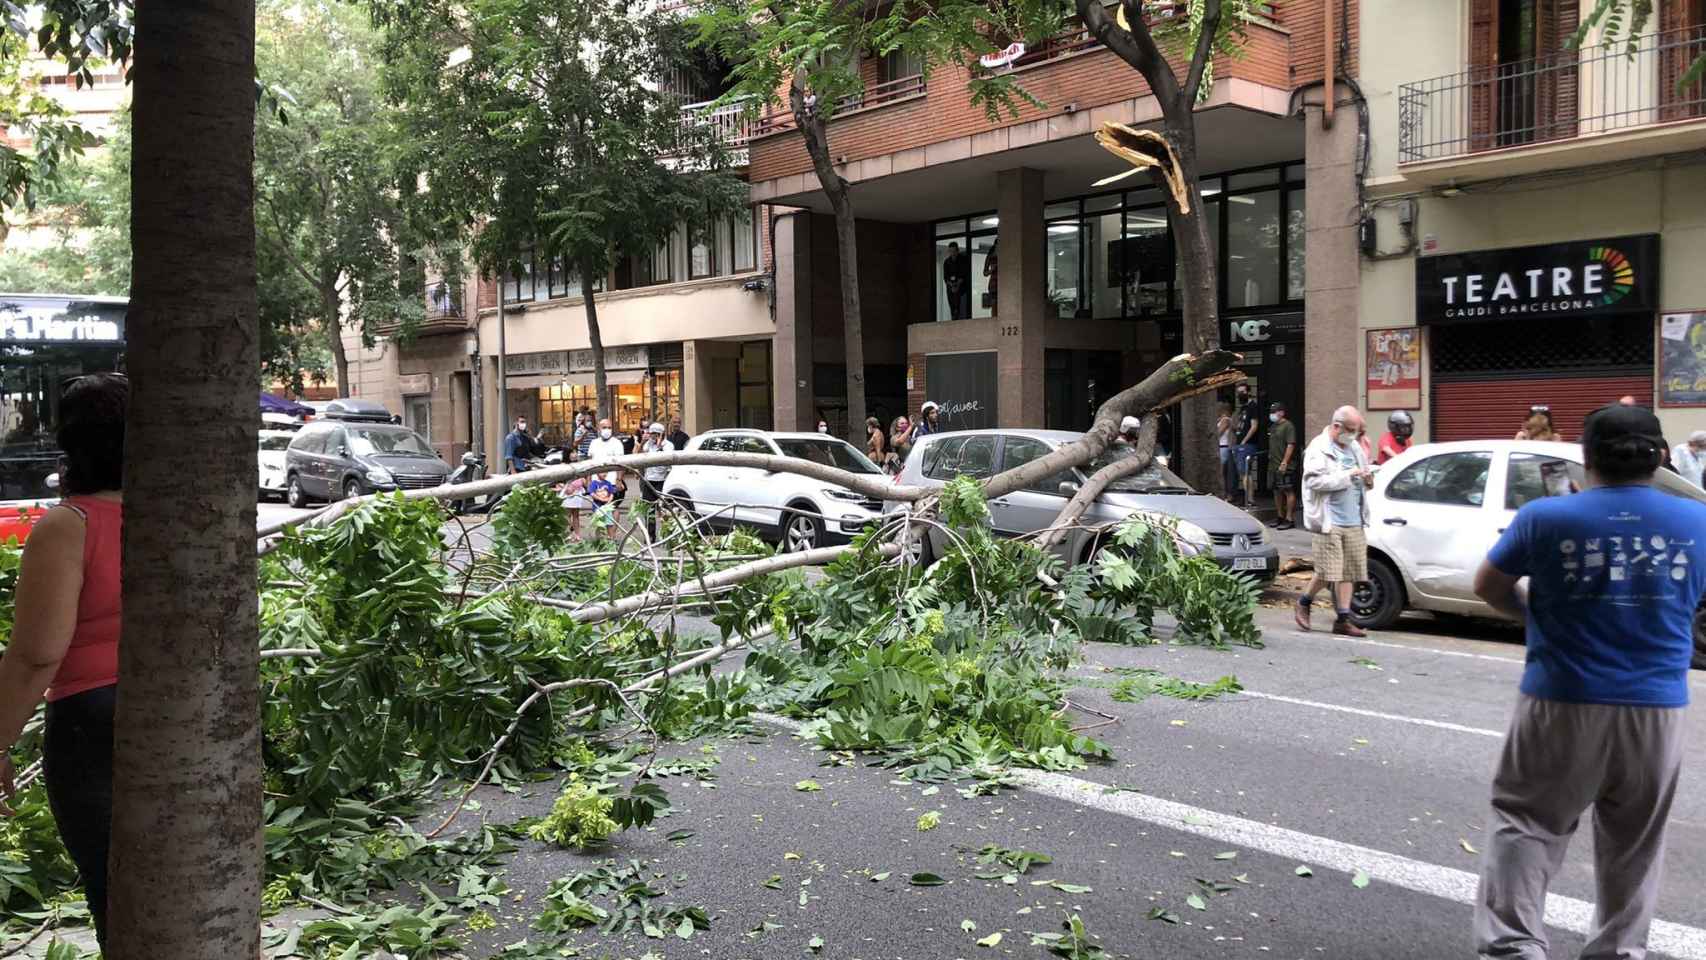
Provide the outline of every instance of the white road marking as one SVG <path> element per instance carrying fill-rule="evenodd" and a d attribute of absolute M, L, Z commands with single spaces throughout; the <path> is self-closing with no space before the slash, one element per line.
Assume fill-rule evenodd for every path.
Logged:
<path fill-rule="evenodd" d="M 1526 664 L 1524 659 L 1463 651 L 1437 648 L 1363 638 L 1344 637 L 1307 631 L 1298 630 L 1294 627 L 1288 632 L 1292 635 L 1306 638 L 1373 646 L 1446 656 L 1501 662 L 1520 666 Z"/>
<path fill-rule="evenodd" d="M 1498 738 L 1505 736 L 1503 731 L 1468 726 L 1450 722 L 1401 715 L 1274 694 L 1263 693 L 1246 689 L 1241 692 L 1243 696 L 1280 702 L 1366 717 L 1401 722 L 1456 732 Z"/>
<path fill-rule="evenodd" d="M 1346 873 L 1365 871 L 1371 878 L 1405 889 L 1470 906 L 1477 902 L 1477 874 L 1128 791 L 1111 791 L 1106 786 L 1055 773 L 1025 769 L 1011 770 L 1016 780 L 1031 790 L 1064 801 L 1191 834 Z M 1649 951 L 1687 960 L 1706 960 L 1706 930 L 1662 920 L 1653 921 L 1648 940 Z M 1582 900 L 1551 893 L 1547 900 L 1545 919 L 1550 926 L 1584 935 L 1592 932 L 1594 905 Z"/>
<path fill-rule="evenodd" d="M 1477 900 L 1478 876 L 1473 873 L 1126 790 L 1120 790 L 1066 775 L 1030 769 L 1009 768 L 1014 781 L 1033 792 L 1078 805 L 1276 856 L 1346 873 L 1366 872 L 1370 878 L 1407 890 L 1473 907 Z M 1648 939 L 1649 952 L 1687 960 L 1706 960 L 1706 930 L 1663 920 L 1653 920 Z M 1545 915 L 1547 925 L 1586 936 L 1593 930 L 1594 905 L 1586 901 L 1549 893 Z M 804 725 L 790 718 L 760 713 L 753 717 L 798 734 Z"/>

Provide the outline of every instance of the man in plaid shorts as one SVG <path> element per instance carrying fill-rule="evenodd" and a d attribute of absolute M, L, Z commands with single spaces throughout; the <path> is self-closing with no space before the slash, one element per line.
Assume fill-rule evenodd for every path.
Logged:
<path fill-rule="evenodd" d="M 1336 613 L 1332 633 L 1356 638 L 1367 634 L 1350 620 L 1350 606 L 1355 583 L 1367 581 L 1366 492 L 1374 475 L 1356 438 L 1364 425 L 1362 414 L 1352 405 L 1335 410 L 1331 423 L 1309 444 L 1303 459 L 1303 490 L 1304 526 L 1313 534 L 1314 579 L 1295 605 L 1294 619 L 1301 630 L 1310 630 L 1312 604 L 1317 593 L 1330 584 Z"/>

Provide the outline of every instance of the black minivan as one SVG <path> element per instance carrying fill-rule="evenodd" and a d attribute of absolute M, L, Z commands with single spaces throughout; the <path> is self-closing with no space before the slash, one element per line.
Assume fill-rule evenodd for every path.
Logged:
<path fill-rule="evenodd" d="M 377 491 L 427 488 L 442 485 L 452 470 L 415 431 L 399 424 L 383 406 L 366 401 L 349 399 L 330 402 L 321 419 L 302 427 L 286 451 L 286 488 L 289 505 L 301 508 L 311 501 L 354 497 Z"/>

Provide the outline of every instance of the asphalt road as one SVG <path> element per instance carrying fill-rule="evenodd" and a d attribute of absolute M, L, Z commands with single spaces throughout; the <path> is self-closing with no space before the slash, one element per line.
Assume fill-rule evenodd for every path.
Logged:
<path fill-rule="evenodd" d="M 621 834 L 598 856 L 531 847 L 511 864 L 507 881 L 519 895 L 471 946 L 472 957 L 524 938 L 548 883 L 610 858 L 642 860 L 667 903 L 704 906 L 712 926 L 689 940 L 581 937 L 581 956 L 898 958 L 1043 957 L 1030 932 L 1055 932 L 1064 916 L 1077 913 L 1112 956 L 1185 958 L 1259 957 L 1435 960 L 1473 955 L 1467 929 L 1486 817 L 1488 783 L 1520 671 L 1521 649 L 1512 643 L 1452 636 L 1424 619 L 1362 642 L 1297 632 L 1281 609 L 1262 610 L 1268 648 L 1227 652 L 1168 646 L 1090 649 L 1073 701 L 1119 718 L 1093 731 L 1114 749 L 1115 762 L 1068 775 L 1025 774 L 1020 789 L 977 798 L 895 780 L 889 772 L 860 764 L 824 766 L 829 757 L 779 723 L 762 723 L 760 737 L 714 745 L 720 760 L 715 781 L 669 780 L 674 812 L 650 830 Z M 1672 826 L 1654 955 L 1706 958 L 1706 902 L 1695 895 L 1706 875 L 1706 791 L 1702 785 L 1704 731 L 1696 729 Z M 1557 956 L 1574 955 L 1592 913 L 1591 841 L 1579 836 L 1556 883 L 1551 912 Z M 1154 696 L 1134 705 L 1108 696 L 1120 667 L 1149 667 L 1198 681 L 1236 673 L 1246 692 L 1201 704 Z M 978 877 L 977 851 L 990 843 L 1048 853 L 1053 860 L 1010 883 Z M 542 785 L 518 795 L 489 791 L 458 827 L 547 811 L 554 788 Z M 926 888 L 907 881 L 916 872 L 933 872 L 948 882 Z M 918 816 L 938 811 L 940 826 L 920 832 Z M 823 786 L 818 793 L 794 789 L 808 777 Z M 697 745 L 676 745 L 665 752 L 697 755 Z M 995 947 L 975 942 L 1000 931 Z M 1157 907 L 1178 921 L 1150 918 Z"/>

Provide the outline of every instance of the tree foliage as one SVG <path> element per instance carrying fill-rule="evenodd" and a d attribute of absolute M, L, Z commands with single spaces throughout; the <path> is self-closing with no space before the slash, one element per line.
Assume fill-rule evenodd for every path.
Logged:
<path fill-rule="evenodd" d="M 1595 29 L 1602 29 L 1602 37 L 1607 44 L 1623 41 L 1629 58 L 1633 58 L 1641 51 L 1643 40 L 1652 41 L 1645 34 L 1646 29 L 1652 22 L 1656 11 L 1654 0 L 1594 0 L 1593 4 L 1583 17 L 1579 26 L 1568 42 L 1569 48 L 1578 49 L 1587 41 Z M 1706 77 L 1706 52 L 1698 53 L 1677 79 L 1675 90 L 1681 93 Z"/>

